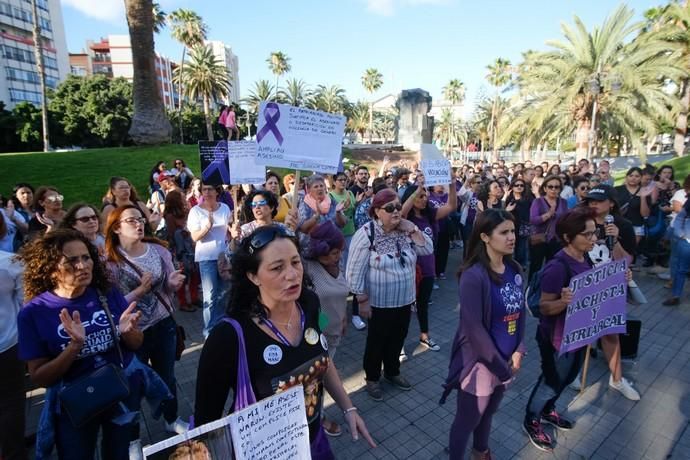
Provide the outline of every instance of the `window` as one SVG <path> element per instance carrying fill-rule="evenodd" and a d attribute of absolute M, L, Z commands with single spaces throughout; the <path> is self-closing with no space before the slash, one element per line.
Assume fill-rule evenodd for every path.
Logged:
<path fill-rule="evenodd" d="M 6 68 L 7 79 L 10 81 L 16 81 L 29 83 L 38 85 L 40 82 L 40 78 L 38 72 L 25 70 L 11 67 Z M 52 76 L 46 75 L 46 85 L 51 88 L 55 88 L 58 83 L 58 79 Z"/>
<path fill-rule="evenodd" d="M 48 11 L 48 7 L 47 0 L 37 0 L 37 5 L 39 9 L 46 11 Z M 24 0 L 24 2 L 30 5 L 31 4 L 31 0 Z"/>
<path fill-rule="evenodd" d="M 18 102 L 25 101 L 40 105 L 41 103 L 41 96 L 39 92 L 22 90 L 14 88 L 10 88 L 10 97 L 12 102 Z"/>
<path fill-rule="evenodd" d="M 48 31 L 52 31 L 52 28 L 51 21 L 45 18 L 41 17 L 39 17 L 39 21 L 41 29 L 44 30 Z"/>
<path fill-rule="evenodd" d="M 12 59 L 20 62 L 24 62 L 28 63 L 35 64 L 35 59 L 33 53 L 27 50 L 22 49 L 4 44 L 3 49 L 3 54 L 6 59 Z"/>
<path fill-rule="evenodd" d="M 79 76 L 86 76 L 87 72 L 85 67 L 76 65 L 71 65 L 70 70 L 71 74 Z"/>
<path fill-rule="evenodd" d="M 46 56 L 43 57 L 44 67 L 48 69 L 58 70 L 57 60 L 54 58 Z"/>

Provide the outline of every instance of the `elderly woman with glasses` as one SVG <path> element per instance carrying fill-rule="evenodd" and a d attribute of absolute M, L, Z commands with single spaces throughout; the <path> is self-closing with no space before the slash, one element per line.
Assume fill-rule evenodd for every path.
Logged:
<path fill-rule="evenodd" d="M 386 188 L 375 195 L 369 212 L 373 220 L 359 229 L 353 237 L 349 252 L 346 274 L 350 288 L 358 300 L 360 317 L 370 318 L 364 357 L 364 367 L 367 392 L 374 401 L 383 401 L 383 393 L 379 382 L 383 365 L 385 379 L 393 385 L 407 392 L 412 387 L 400 373 L 399 355 L 408 331 L 412 306 L 416 299 L 415 285 L 417 255 L 433 255 L 433 240 L 410 221 L 402 218 L 402 206 L 396 192 Z"/>
<path fill-rule="evenodd" d="M 105 239 L 101 232 L 100 215 L 98 211 L 94 206 L 84 203 L 77 203 L 70 208 L 65 215 L 60 225 L 60 228 L 71 228 L 80 232 L 94 245 L 98 248 L 100 254 L 104 254 L 105 246 Z"/>
<path fill-rule="evenodd" d="M 347 219 L 343 211 L 345 207 L 345 202 L 339 203 L 328 194 L 324 177 L 320 175 L 316 174 L 306 178 L 306 194 L 300 198 L 298 206 L 298 223 L 297 227 L 300 237 L 300 245 L 306 252 L 308 257 L 309 239 L 309 232 L 319 224 L 327 220 L 334 221 L 337 226 L 341 228 L 345 226 Z"/>
<path fill-rule="evenodd" d="M 355 407 L 344 389 L 336 368 L 328 353 L 329 345 L 319 321 L 321 307 L 318 296 L 306 288 L 303 263 L 298 244 L 292 233 L 279 226 L 264 226 L 258 228 L 241 242 L 232 259 L 232 274 L 233 288 L 226 318 L 214 328 L 205 343 L 200 356 L 196 382 L 195 423 L 199 425 L 221 418 L 230 390 L 236 396 L 230 411 L 242 410 L 252 399 L 261 400 L 299 384 L 303 387 L 312 458 L 316 460 L 334 459 L 321 423 L 325 388 L 341 410 L 354 440 L 362 436 L 371 446 L 375 445 Z M 239 366 L 242 345 L 246 355 L 246 367 Z"/>
<path fill-rule="evenodd" d="M 65 214 L 63 207 L 64 198 L 55 187 L 47 186 L 39 188 L 34 196 L 34 208 L 36 212 L 32 219 L 29 221 L 28 228 L 29 239 L 31 239 L 41 234 L 49 232 L 60 224 Z"/>
<path fill-rule="evenodd" d="M 562 248 L 555 231 L 556 223 L 559 217 L 568 211 L 567 202 L 560 195 L 563 185 L 560 177 L 551 175 L 545 178 L 539 189 L 540 197 L 534 200 L 530 209 L 530 222 L 532 226 L 530 241 L 530 279 L 540 270 L 545 260 L 549 259 Z"/>

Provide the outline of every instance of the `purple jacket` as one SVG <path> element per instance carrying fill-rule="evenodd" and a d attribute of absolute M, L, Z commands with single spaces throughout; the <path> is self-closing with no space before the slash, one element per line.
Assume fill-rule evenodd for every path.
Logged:
<path fill-rule="evenodd" d="M 546 233 L 546 241 L 549 241 L 556 237 L 555 225 L 560 216 L 568 212 L 568 208 L 567 201 L 559 197 L 556 211 L 553 217 L 545 222 L 542 221 L 541 216 L 547 212 L 551 207 L 543 196 L 533 201 L 530 210 L 530 222 L 532 225 L 532 234 Z"/>
<path fill-rule="evenodd" d="M 491 302 L 491 280 L 485 268 L 479 264 L 475 264 L 461 274 L 459 285 L 460 317 L 458 329 L 455 336 L 451 352 L 451 357 L 448 376 L 444 385 L 444 390 L 440 403 L 443 404 L 451 390 L 460 388 L 460 384 L 477 362 L 481 362 L 502 382 L 508 381 L 513 377 L 509 363 L 505 361 L 496 347 L 490 335 L 492 307 Z M 526 313 L 522 312 L 517 327 L 518 351 L 525 352 L 523 341 Z M 523 272 L 516 263 L 515 268 L 521 276 Z"/>

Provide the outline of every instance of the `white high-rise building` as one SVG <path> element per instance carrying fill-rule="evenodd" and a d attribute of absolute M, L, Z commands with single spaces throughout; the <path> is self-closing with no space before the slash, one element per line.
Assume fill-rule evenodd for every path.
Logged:
<path fill-rule="evenodd" d="M 37 105 L 41 105 L 40 79 L 37 71 L 33 38 L 33 21 L 32 4 L 30 0 L 0 0 L 0 99 L 9 110 L 22 100 Z M 55 88 L 59 82 L 66 78 L 70 71 L 63 19 L 59 0 L 37 0 L 38 13 L 43 41 L 43 59 L 46 76 L 46 83 L 49 88 Z"/>
<path fill-rule="evenodd" d="M 226 46 L 223 41 L 207 41 L 206 45 L 211 47 L 215 56 L 228 70 L 231 87 L 229 96 L 222 102 L 226 104 L 232 103 L 239 104 L 240 96 L 239 65 L 238 57 L 232 52 L 232 48 L 230 46 Z"/>

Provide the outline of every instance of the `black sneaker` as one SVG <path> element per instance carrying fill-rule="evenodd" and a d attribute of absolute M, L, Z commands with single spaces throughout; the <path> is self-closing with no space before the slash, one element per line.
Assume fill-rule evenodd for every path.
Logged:
<path fill-rule="evenodd" d="M 385 379 L 390 383 L 400 389 L 404 391 L 410 391 L 412 388 L 411 384 L 402 376 L 398 375 L 393 377 L 385 376 Z"/>
<path fill-rule="evenodd" d="M 530 441 L 537 449 L 548 452 L 552 451 L 554 447 L 553 442 L 550 436 L 544 432 L 543 428 L 540 422 L 535 420 L 523 423 L 523 429 L 528 436 Z"/>
<path fill-rule="evenodd" d="M 568 420 L 562 417 L 553 409 L 549 414 L 541 414 L 541 421 L 547 423 L 560 430 L 565 431 L 570 430 L 574 428 L 574 422 Z"/>
<path fill-rule="evenodd" d="M 378 402 L 383 401 L 383 394 L 380 385 L 378 381 L 366 381 L 366 390 L 369 395 L 373 400 Z"/>

